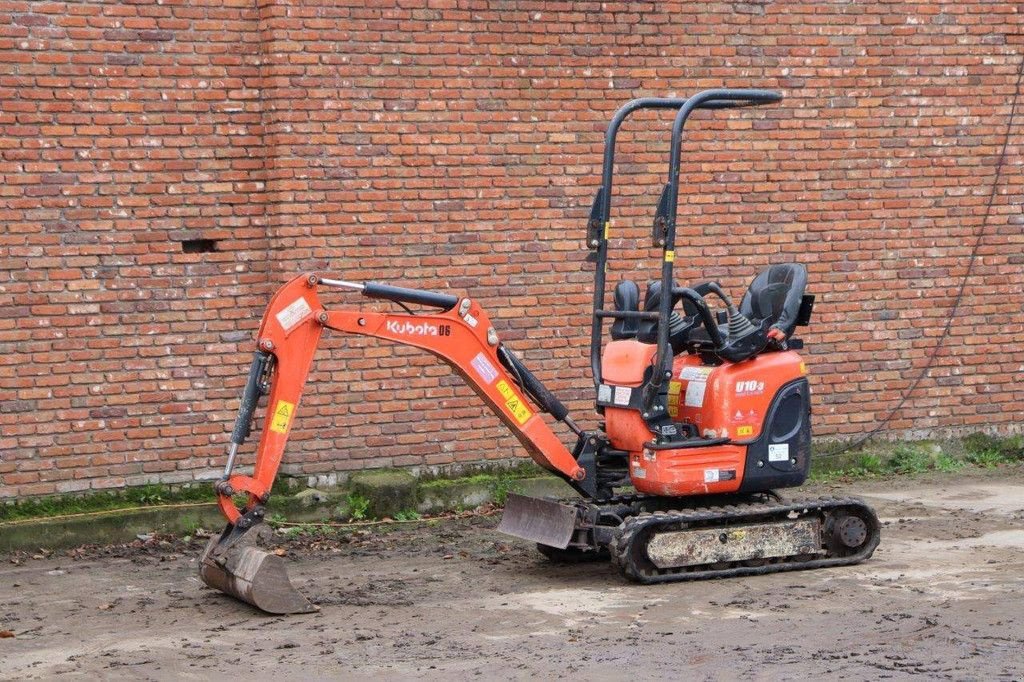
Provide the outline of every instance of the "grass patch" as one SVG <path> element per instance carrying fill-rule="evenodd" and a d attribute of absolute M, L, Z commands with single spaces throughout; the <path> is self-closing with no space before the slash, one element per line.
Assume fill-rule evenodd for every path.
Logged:
<path fill-rule="evenodd" d="M 978 433 L 958 441 L 942 444 L 932 442 L 900 443 L 893 444 L 879 443 L 870 444 L 861 450 L 832 456 L 827 452 L 816 458 L 812 456 L 811 480 L 827 481 L 839 478 L 867 478 L 897 475 L 911 475 L 933 472 L 952 473 L 969 466 L 988 468 L 1015 463 L 1024 462 L 1024 436 L 999 437 Z"/>
<path fill-rule="evenodd" d="M 194 485 L 175 487 L 164 485 L 150 485 L 85 494 L 31 498 L 12 503 L 0 505 L 0 521 L 7 521 L 132 508 L 194 502 L 216 502 L 212 486 L 208 483 L 198 483 Z"/>
<path fill-rule="evenodd" d="M 494 474 L 486 473 L 478 473 L 470 476 L 451 479 L 435 479 L 421 483 L 419 487 L 421 492 L 442 491 L 449 490 L 454 485 L 485 487 L 491 491 L 493 501 L 497 504 L 504 505 L 509 493 L 515 493 L 520 491 L 522 487 L 520 481 L 525 478 L 531 478 L 539 475 L 534 467 L 527 470 L 530 476 L 519 475 L 523 472 L 503 470 L 499 473 Z"/>
<path fill-rule="evenodd" d="M 521 478 L 531 478 L 548 473 L 530 459 L 526 459 L 513 464 L 503 463 L 481 463 L 465 465 L 457 470 L 450 470 L 442 469 L 435 472 L 424 472 L 417 477 L 421 486 L 437 481 L 445 482 L 456 481 L 492 480 L 496 478 L 504 477 L 516 479 Z"/>

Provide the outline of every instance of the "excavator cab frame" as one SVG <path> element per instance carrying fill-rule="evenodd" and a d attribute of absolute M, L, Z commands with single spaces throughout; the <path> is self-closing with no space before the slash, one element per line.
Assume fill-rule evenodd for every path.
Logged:
<path fill-rule="evenodd" d="M 588 223 L 587 246 L 596 252 L 593 312 L 591 325 L 590 358 L 595 389 L 599 389 L 603 381 L 602 346 L 605 336 L 605 320 L 643 320 L 655 322 L 657 329 L 657 349 L 653 366 L 660 370 L 653 372 L 642 390 L 644 412 L 650 414 L 664 414 L 667 410 L 661 389 L 671 373 L 665 366 L 672 356 L 669 339 L 669 322 L 675 296 L 661 296 L 658 311 L 627 311 L 606 309 L 606 283 L 611 225 L 611 209 L 616 143 L 619 130 L 628 117 L 637 111 L 655 109 L 675 109 L 668 166 L 668 176 L 653 224 L 652 245 L 662 250 L 660 280 L 662 292 L 677 289 L 673 274 L 676 257 L 675 246 L 678 206 L 678 188 L 682 156 L 683 130 L 692 113 L 702 109 L 729 109 L 764 105 L 782 101 L 782 94 L 773 91 L 758 89 L 709 89 L 687 98 L 639 98 L 626 103 L 615 113 L 606 132 L 601 185 L 596 194 Z M 706 328 L 713 334 L 718 330 L 715 321 L 702 297 L 688 289 L 683 293 L 697 309 Z"/>

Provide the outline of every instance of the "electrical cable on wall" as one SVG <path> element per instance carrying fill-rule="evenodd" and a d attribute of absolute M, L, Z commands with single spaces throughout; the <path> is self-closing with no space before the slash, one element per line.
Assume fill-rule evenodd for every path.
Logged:
<path fill-rule="evenodd" d="M 988 197 L 984 215 L 969 256 L 967 267 L 959 285 L 958 291 L 946 320 L 942 333 L 929 354 L 926 364 L 896 405 L 876 426 L 852 442 L 832 452 L 824 453 L 817 457 L 834 457 L 859 447 L 879 433 L 885 431 L 888 424 L 901 410 L 922 382 L 929 374 L 939 353 L 950 333 L 953 321 L 958 312 L 981 245 L 984 240 L 998 188 L 1001 183 L 1008 148 L 1016 113 L 1022 80 L 1024 80 L 1024 56 L 1018 67 L 1016 83 L 1001 150 L 996 165 L 995 174 Z"/>

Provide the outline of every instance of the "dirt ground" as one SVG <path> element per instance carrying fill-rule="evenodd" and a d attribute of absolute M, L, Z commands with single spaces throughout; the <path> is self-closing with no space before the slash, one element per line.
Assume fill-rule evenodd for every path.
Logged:
<path fill-rule="evenodd" d="M 846 487 L 875 504 L 884 524 L 882 544 L 869 562 L 853 567 L 708 582 L 639 586 L 622 583 L 606 563 L 571 566 L 550 565 L 530 545 L 494 534 L 497 516 L 402 527 L 336 541 L 286 543 L 293 581 L 322 608 L 317 614 L 269 618 L 204 587 L 196 577 L 196 558 L 203 541 L 155 541 L 111 548 L 88 548 L 46 557 L 4 556 L 0 565 L 0 628 L 15 635 L 0 639 L 0 679 L 50 678 L 62 674 L 109 679 L 207 679 L 248 674 L 260 679 L 359 678 L 549 678 L 572 674 L 591 679 L 900 679 L 912 676 L 934 679 L 1021 680 L 1024 666 L 1024 471 L 1003 469 L 973 474 L 857 483 Z M 800 494 L 828 494 L 833 487 L 817 486 Z"/>

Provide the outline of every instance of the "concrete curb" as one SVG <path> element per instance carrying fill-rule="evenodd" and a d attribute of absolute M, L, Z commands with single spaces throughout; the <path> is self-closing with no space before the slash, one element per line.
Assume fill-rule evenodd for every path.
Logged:
<path fill-rule="evenodd" d="M 346 490 L 324 491 L 310 489 L 272 499 L 268 512 L 272 515 L 282 515 L 291 522 L 340 521 L 350 518 L 349 502 L 356 493 L 368 502 L 367 513 L 379 519 L 403 511 L 415 511 L 424 515 L 475 508 L 483 503 L 502 502 L 508 492 L 564 498 L 576 495 L 569 486 L 555 477 L 514 478 L 486 475 L 458 479 L 418 482 L 404 471 L 401 480 L 387 472 L 374 476 L 368 472 Z M 226 522 L 216 504 L 199 502 L 96 512 L 55 517 L 0 522 L 0 553 L 61 549 L 87 544 L 114 544 L 134 541 L 138 535 L 153 533 L 188 534 L 198 529 L 220 530 Z"/>

